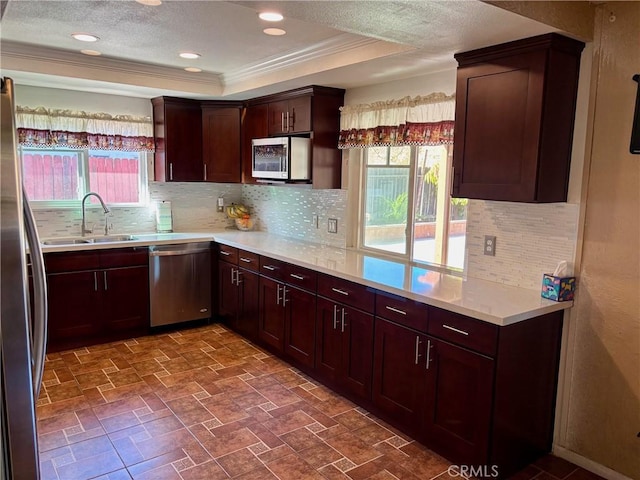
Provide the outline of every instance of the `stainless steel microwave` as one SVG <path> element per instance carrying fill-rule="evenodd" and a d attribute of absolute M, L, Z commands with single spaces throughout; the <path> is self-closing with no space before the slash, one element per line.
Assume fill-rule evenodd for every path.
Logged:
<path fill-rule="evenodd" d="M 302 137 L 276 137 L 252 140 L 252 176 L 257 179 L 268 179 L 284 181 L 303 181 L 311 179 L 311 162 L 310 139 Z"/>

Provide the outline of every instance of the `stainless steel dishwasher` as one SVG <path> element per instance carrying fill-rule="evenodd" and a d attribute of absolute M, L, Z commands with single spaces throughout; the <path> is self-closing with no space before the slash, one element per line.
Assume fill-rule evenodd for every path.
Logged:
<path fill-rule="evenodd" d="M 211 298 L 211 247 L 209 242 L 149 246 L 150 313 L 152 327 L 172 324 L 194 320 L 210 318 L 212 313 Z"/>

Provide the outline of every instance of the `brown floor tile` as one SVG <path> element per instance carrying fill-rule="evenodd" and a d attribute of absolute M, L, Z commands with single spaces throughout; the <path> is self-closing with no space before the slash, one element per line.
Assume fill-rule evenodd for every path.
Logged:
<path fill-rule="evenodd" d="M 563 479 L 577 469 L 576 465 L 558 457 L 551 455 L 547 455 L 537 460 L 534 464 L 535 466 L 559 479 Z"/>
<path fill-rule="evenodd" d="M 221 325 L 212 325 L 47 355 L 42 392 L 37 409 L 42 480 L 81 480 L 91 478 L 103 480 L 212 480 L 231 478 L 247 480 L 281 479 L 422 480 L 432 479 L 447 480 L 449 462 L 283 361 L 253 345 Z M 549 455 L 515 475 L 511 480 L 585 480 L 603 480 L 599 477 Z"/>

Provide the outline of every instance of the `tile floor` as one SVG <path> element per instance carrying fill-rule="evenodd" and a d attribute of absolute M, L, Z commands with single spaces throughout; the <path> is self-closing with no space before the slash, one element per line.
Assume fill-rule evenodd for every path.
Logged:
<path fill-rule="evenodd" d="M 81 480 L 93 478 L 104 480 L 213 480 L 231 478 L 248 479 L 431 479 L 439 476 L 446 480 L 450 463 L 272 355 L 265 352 L 219 324 L 52 354 L 47 357 L 42 391 L 37 410 L 42 480 Z M 521 480 L 594 480 L 599 478 L 563 460 L 548 455 L 515 476 Z"/>

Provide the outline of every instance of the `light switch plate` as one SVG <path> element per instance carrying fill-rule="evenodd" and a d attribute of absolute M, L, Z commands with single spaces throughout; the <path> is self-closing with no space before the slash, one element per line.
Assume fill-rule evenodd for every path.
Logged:
<path fill-rule="evenodd" d="M 495 256 L 496 240 L 496 236 L 492 236 L 486 235 L 484 237 L 484 255 L 486 255 Z"/>
<path fill-rule="evenodd" d="M 337 233 L 338 229 L 338 220 L 334 218 L 329 218 L 328 221 L 328 232 L 331 233 Z"/>

